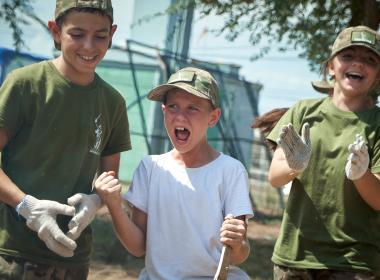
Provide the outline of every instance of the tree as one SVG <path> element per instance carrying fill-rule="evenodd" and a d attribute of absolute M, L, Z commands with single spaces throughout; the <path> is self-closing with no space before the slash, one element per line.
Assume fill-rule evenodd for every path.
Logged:
<path fill-rule="evenodd" d="M 166 12 L 176 12 L 193 4 L 200 12 L 201 16 L 206 17 L 210 15 L 224 16 L 225 20 L 224 24 L 217 32 L 226 36 L 228 40 L 233 40 L 243 32 L 249 32 L 249 42 L 255 47 L 265 39 L 264 45 L 253 58 L 258 58 L 264 55 L 277 43 L 282 43 L 280 50 L 285 51 L 292 48 L 300 51 L 300 56 L 307 59 L 312 70 L 317 70 L 321 62 L 325 61 L 330 53 L 329 48 L 340 31 L 348 26 L 366 25 L 375 30 L 379 30 L 380 22 L 380 0 L 245 0 L 178 0 L 176 4 L 172 5 Z M 23 45 L 21 24 L 27 24 L 24 14 L 45 26 L 33 12 L 32 5 L 33 0 L 0 0 L 0 19 L 4 19 L 13 31 L 14 45 L 17 50 Z"/>
<path fill-rule="evenodd" d="M 25 17 L 21 14 L 29 15 L 33 17 L 34 16 L 33 11 L 32 5 L 33 0 L 0 0 L 0 20 L 4 20 L 12 31 L 13 40 L 13 44 L 18 51 L 25 44 L 22 38 L 22 32 L 21 25 L 29 23 L 25 19 Z"/>
<path fill-rule="evenodd" d="M 192 0 L 182 1 L 177 7 L 188 5 L 191 1 L 200 12 L 203 17 L 210 15 L 224 16 L 225 21 L 218 31 L 220 34 L 224 34 L 229 40 L 233 40 L 243 32 L 249 32 L 249 40 L 252 45 L 256 46 L 265 39 L 264 45 L 257 54 L 256 58 L 264 55 L 277 43 L 287 46 L 278 49 L 285 51 L 290 48 L 300 50 L 300 56 L 307 59 L 312 70 L 318 70 L 320 63 L 328 58 L 330 52 L 329 48 L 340 31 L 348 26 L 365 25 L 375 30 L 379 30 L 380 20 L 380 0 L 262 0 Z"/>

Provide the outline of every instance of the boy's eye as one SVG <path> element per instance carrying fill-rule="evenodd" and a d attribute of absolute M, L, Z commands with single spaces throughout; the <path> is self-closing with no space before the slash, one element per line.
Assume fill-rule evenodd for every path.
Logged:
<path fill-rule="evenodd" d="M 166 107 L 167 108 L 172 111 L 176 109 L 178 107 L 174 104 L 167 104 Z"/>
<path fill-rule="evenodd" d="M 342 53 L 342 58 L 348 60 L 346 59 L 350 59 L 354 56 L 352 54 L 348 53 L 344 53 L 343 55 Z"/>
<path fill-rule="evenodd" d="M 376 57 L 372 56 L 368 56 L 367 58 L 366 56 L 366 63 L 370 65 L 375 65 L 376 67 L 379 63 L 378 59 Z"/>
<path fill-rule="evenodd" d="M 193 106 L 190 106 L 189 109 L 191 111 L 198 111 L 198 108 Z"/>
<path fill-rule="evenodd" d="M 84 35 L 80 34 L 72 34 L 70 35 L 74 38 L 80 38 Z"/>
<path fill-rule="evenodd" d="M 97 37 L 95 38 L 102 40 L 107 38 L 107 35 L 103 34 L 99 34 L 95 36 Z"/>

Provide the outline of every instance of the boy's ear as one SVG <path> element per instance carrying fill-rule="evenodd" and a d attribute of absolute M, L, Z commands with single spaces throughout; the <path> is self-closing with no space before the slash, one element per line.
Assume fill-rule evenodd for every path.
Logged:
<path fill-rule="evenodd" d="M 209 122 L 208 124 L 210 128 L 215 126 L 219 120 L 219 119 L 221 115 L 221 109 L 219 108 L 215 108 L 215 110 L 214 108 L 212 112 L 211 110 Z"/>
<path fill-rule="evenodd" d="M 61 33 L 61 29 L 60 28 L 56 23 L 54 20 L 50 20 L 49 22 L 48 20 L 48 29 L 49 29 L 52 36 L 55 44 L 56 46 L 60 46 L 61 42 L 61 36 L 60 38 Z"/>
<path fill-rule="evenodd" d="M 332 60 L 331 60 L 327 62 L 327 66 L 328 74 L 331 76 L 335 76 L 335 71 L 333 65 Z"/>
<path fill-rule="evenodd" d="M 375 88 L 379 88 L 380 91 L 380 69 L 378 72 L 377 78 L 374 85 Z"/>
<path fill-rule="evenodd" d="M 108 47 L 108 49 L 111 48 L 112 44 L 112 39 L 114 34 L 117 29 L 117 25 L 113 25 L 111 26 L 110 35 L 110 41 Z"/>

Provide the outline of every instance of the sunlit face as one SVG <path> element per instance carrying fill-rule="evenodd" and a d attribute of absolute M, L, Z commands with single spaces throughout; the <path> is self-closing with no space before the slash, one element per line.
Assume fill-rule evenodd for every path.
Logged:
<path fill-rule="evenodd" d="M 56 42 L 61 45 L 62 57 L 62 69 L 60 69 L 67 78 L 72 81 L 87 79 L 94 77 L 95 68 L 105 55 L 112 38 L 112 36 L 116 29 L 115 25 L 111 27 L 109 18 L 108 17 L 86 12 L 72 12 L 66 15 L 61 27 L 57 26 L 54 22 L 49 22 L 49 27 L 53 35 Z"/>
<path fill-rule="evenodd" d="M 353 46 L 341 51 L 330 61 L 328 66 L 329 74 L 335 76 L 335 81 L 339 89 L 343 92 L 350 95 L 366 95 L 380 79 L 380 60 L 379 56 L 368 48 L 357 46 Z"/>
<path fill-rule="evenodd" d="M 219 119 L 220 115 L 220 108 L 214 109 L 209 100 L 195 96 L 185 91 L 176 89 L 169 92 L 166 96 L 166 102 L 162 106 L 164 117 L 165 126 L 169 137 L 176 150 L 183 154 L 200 150 L 202 146 L 207 144 L 207 129 L 215 125 Z"/>

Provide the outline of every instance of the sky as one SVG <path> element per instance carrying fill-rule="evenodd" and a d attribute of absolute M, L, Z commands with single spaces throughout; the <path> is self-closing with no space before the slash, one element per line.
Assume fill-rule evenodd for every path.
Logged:
<path fill-rule="evenodd" d="M 251 62 L 250 57 L 257 53 L 259 49 L 248 45 L 248 32 L 240 36 L 233 42 L 226 40 L 224 35 L 217 36 L 210 32 L 204 32 L 220 27 L 223 23 L 223 18 L 214 16 L 201 19 L 195 11 L 190 44 L 189 56 L 193 58 L 215 62 L 228 63 L 241 65 L 240 73 L 247 81 L 260 83 L 264 86 L 260 94 L 259 107 L 260 115 L 274 108 L 290 106 L 300 99 L 322 97 L 312 89 L 310 81 L 320 79 L 317 74 L 310 71 L 306 60 L 298 57 L 296 51 L 282 53 L 275 50 L 271 52 L 263 58 Z M 113 0 L 115 22 L 118 24 L 118 29 L 114 36 L 113 44 L 124 45 L 126 40 L 130 35 L 130 28 L 133 16 L 133 0 Z M 25 26 L 24 33 L 30 52 L 51 57 L 53 48 L 53 43 L 49 34 L 43 31 L 41 27 Z M 55 0 L 35 0 L 35 12 L 46 22 L 54 14 Z M 12 48 L 12 38 L 8 28 L 1 22 L 0 27 L 0 46 Z"/>
<path fill-rule="evenodd" d="M 210 32 L 205 32 L 205 30 L 211 30 L 222 26 L 224 18 L 216 17 L 201 19 L 199 15 L 195 14 L 192 33 L 190 54 L 192 57 L 226 63 L 233 63 L 241 65 L 240 73 L 246 80 L 261 83 L 263 87 L 260 98 L 259 107 L 260 114 L 264 113 L 274 108 L 290 106 L 300 99 L 321 97 L 321 94 L 314 91 L 311 85 L 310 81 L 320 79 L 318 73 L 311 72 L 306 60 L 299 58 L 297 51 L 285 52 L 276 51 L 277 46 L 273 46 L 272 51 L 261 59 L 251 61 L 251 57 L 259 52 L 259 47 L 254 47 L 248 44 L 248 32 L 243 34 L 232 42 L 226 40 L 224 35 L 217 36 Z"/>

